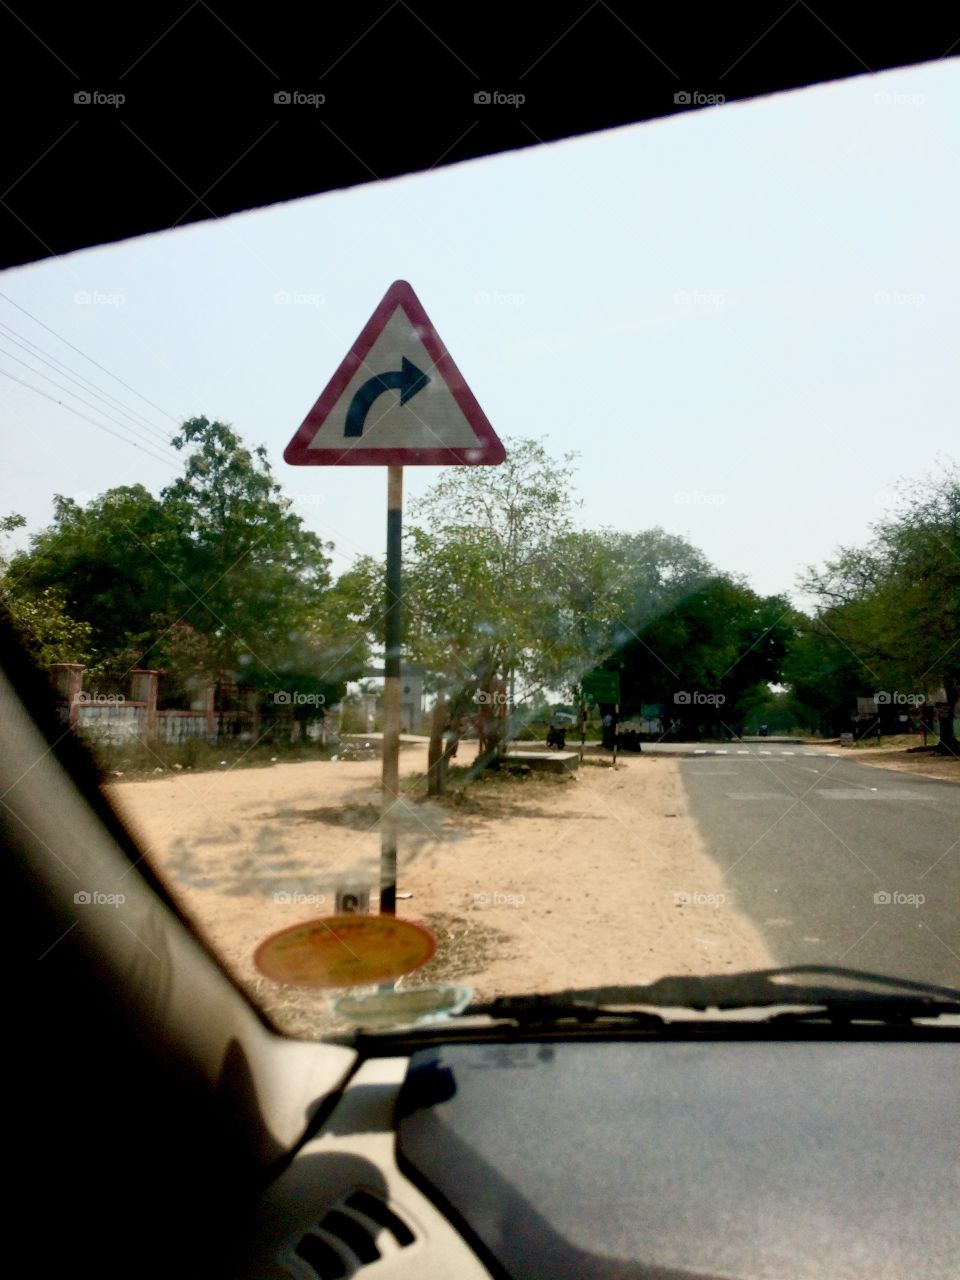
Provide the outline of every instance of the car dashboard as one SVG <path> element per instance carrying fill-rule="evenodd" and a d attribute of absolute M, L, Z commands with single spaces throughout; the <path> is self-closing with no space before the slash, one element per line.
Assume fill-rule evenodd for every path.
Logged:
<path fill-rule="evenodd" d="M 520 1280 L 848 1280 L 955 1279 L 960 1272 L 958 1197 L 960 1088 L 955 1042 L 896 1039 L 543 1039 L 431 1043 L 413 1052 L 365 1058 L 312 1134 L 266 1193 L 245 1238 L 234 1274 L 238 1280 L 300 1280 L 507 1277 Z"/>

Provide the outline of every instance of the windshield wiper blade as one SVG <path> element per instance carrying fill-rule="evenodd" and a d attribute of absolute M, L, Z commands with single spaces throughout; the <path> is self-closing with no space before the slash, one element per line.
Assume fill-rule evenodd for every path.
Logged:
<path fill-rule="evenodd" d="M 945 1014 L 960 1015 L 960 999 L 949 999 L 938 996 L 913 996 L 905 994 L 891 994 L 883 996 L 846 996 L 842 999 L 833 998 L 808 1008 L 787 1010 L 773 1015 L 767 1020 L 772 1023 L 829 1021 L 834 1024 L 857 1022 L 881 1022 L 889 1025 L 908 1024 L 920 1019 L 935 1019 Z"/>
<path fill-rule="evenodd" d="M 644 1010 L 626 1008 L 614 1009 L 588 998 L 591 993 L 561 992 L 554 994 L 522 994 L 497 997 L 492 1002 L 468 1006 L 461 1016 L 486 1014 L 497 1019 L 510 1020 L 527 1025 L 543 1025 L 568 1020 L 584 1023 L 622 1021 L 634 1026 L 646 1026 L 662 1028 L 666 1021 L 658 1015 Z"/>
<path fill-rule="evenodd" d="M 608 986 L 558 992 L 553 994 L 507 996 L 468 1006 L 463 1015 L 487 1014 L 491 1017 L 524 1021 L 550 1021 L 558 1017 L 575 1017 L 582 1022 L 589 1016 L 626 1017 L 639 1005 L 699 1010 L 798 1005 L 830 1010 L 836 1018 L 880 1017 L 889 1021 L 960 1012 L 960 990 L 892 976 L 830 966 L 804 965 L 720 975 L 667 976 L 645 985 Z M 834 983 L 789 981 L 802 975 L 833 979 Z M 837 980 L 857 985 L 837 986 Z M 646 1015 L 656 1022 L 662 1021 L 654 1014 Z"/>

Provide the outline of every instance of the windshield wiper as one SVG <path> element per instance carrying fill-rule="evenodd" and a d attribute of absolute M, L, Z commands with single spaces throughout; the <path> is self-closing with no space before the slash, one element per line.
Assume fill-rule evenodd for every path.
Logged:
<path fill-rule="evenodd" d="M 602 1001 L 595 1000 L 593 990 L 560 992 L 551 994 L 524 994 L 498 997 L 487 1003 L 478 1003 L 468 1006 L 460 1016 L 464 1018 L 474 1015 L 486 1015 L 499 1020 L 513 1020 L 526 1025 L 537 1025 L 569 1020 L 587 1024 L 599 1022 L 623 1021 L 633 1026 L 665 1027 L 665 1018 L 649 1011 L 633 1008 L 615 1008 Z M 640 1003 L 631 1000 L 619 1002 L 625 1004 Z"/>
<path fill-rule="evenodd" d="M 468 1006 L 462 1016 L 480 1015 L 532 1025 L 571 1019 L 586 1021 L 627 1019 L 635 1024 L 647 1021 L 652 1025 L 663 1025 L 663 1019 L 636 1006 L 699 1010 L 730 1010 L 803 1005 L 802 1010 L 773 1015 L 778 1019 L 805 1019 L 828 1018 L 832 1021 L 857 1021 L 908 1022 L 918 1018 L 935 1018 L 943 1014 L 960 1014 L 960 990 L 890 976 L 830 966 L 800 966 L 717 975 L 663 977 L 647 985 L 606 986 L 538 995 L 506 996 Z M 792 981 L 802 975 L 835 981 Z M 837 980 L 854 985 L 840 986 Z"/>

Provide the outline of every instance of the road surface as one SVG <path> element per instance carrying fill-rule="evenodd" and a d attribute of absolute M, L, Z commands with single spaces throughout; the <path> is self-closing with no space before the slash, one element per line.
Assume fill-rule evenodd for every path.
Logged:
<path fill-rule="evenodd" d="M 780 964 L 829 963 L 960 987 L 960 786 L 856 763 L 839 751 L 767 743 L 704 748 L 679 762 L 692 816 L 704 844 L 722 872 L 733 905 L 755 925 Z"/>

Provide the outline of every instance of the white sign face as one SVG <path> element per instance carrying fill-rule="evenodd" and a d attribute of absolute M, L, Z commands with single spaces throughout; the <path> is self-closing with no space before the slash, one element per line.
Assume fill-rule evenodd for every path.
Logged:
<path fill-rule="evenodd" d="M 408 283 L 398 280 L 389 290 L 286 450 L 284 458 L 291 465 L 451 465 L 500 463 L 505 455 L 503 447 Z"/>
<path fill-rule="evenodd" d="M 370 894 L 369 887 L 365 885 L 353 886 L 341 886 L 336 889 L 335 906 L 335 914 L 369 914 L 370 906 Z"/>

